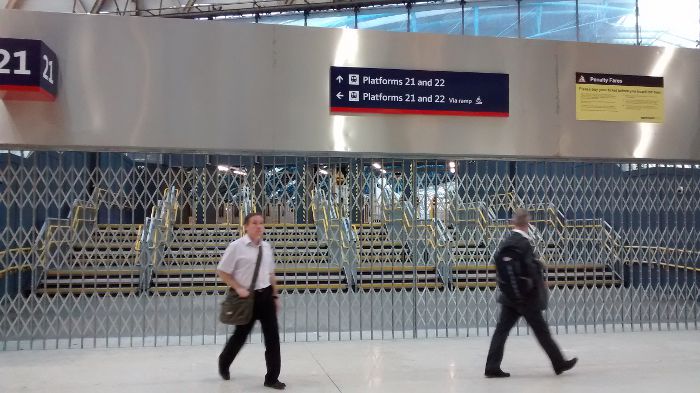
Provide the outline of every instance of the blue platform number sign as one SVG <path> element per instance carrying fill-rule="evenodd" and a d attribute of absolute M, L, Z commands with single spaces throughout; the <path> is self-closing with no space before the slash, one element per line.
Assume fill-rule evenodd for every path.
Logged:
<path fill-rule="evenodd" d="M 5 100 L 54 101 L 58 90 L 58 76 L 59 68 L 57 56 L 46 44 L 39 40 L 4 38 L 0 38 L 0 97 Z"/>

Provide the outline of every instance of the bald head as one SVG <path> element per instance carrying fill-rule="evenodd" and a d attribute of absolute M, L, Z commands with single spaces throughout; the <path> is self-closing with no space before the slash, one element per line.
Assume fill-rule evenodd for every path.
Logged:
<path fill-rule="evenodd" d="M 512 217 L 512 222 L 515 227 L 519 229 L 524 229 L 528 228 L 529 224 L 530 218 L 528 210 L 521 208 L 517 208 L 519 209 L 514 210 Z"/>

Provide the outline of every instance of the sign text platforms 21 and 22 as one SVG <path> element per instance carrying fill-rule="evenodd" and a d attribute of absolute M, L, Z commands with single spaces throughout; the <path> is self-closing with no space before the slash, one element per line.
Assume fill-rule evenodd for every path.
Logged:
<path fill-rule="evenodd" d="M 330 67 L 330 112 L 335 113 L 364 113 L 475 116 L 508 117 L 509 113 L 508 74 L 463 72 L 344 67 Z"/>

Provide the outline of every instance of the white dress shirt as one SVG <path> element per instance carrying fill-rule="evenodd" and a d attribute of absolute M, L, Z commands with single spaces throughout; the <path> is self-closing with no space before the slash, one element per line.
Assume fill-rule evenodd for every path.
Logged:
<path fill-rule="evenodd" d="M 216 269 L 232 275 L 235 280 L 244 288 L 249 289 L 252 281 L 258 254 L 258 247 L 247 234 L 231 243 L 226 249 Z M 262 254 L 258 277 L 254 289 L 263 289 L 271 285 L 270 274 L 274 273 L 274 266 L 275 264 L 273 251 L 271 245 L 267 242 L 261 240 L 260 245 Z"/>

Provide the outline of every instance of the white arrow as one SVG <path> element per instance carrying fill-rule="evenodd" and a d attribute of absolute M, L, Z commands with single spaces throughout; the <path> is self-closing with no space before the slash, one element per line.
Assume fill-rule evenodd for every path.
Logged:
<path fill-rule="evenodd" d="M 338 83 L 342 83 L 343 79 L 342 76 L 339 75 L 336 79 L 337 79 Z"/>
<path fill-rule="evenodd" d="M 338 99 L 342 99 L 344 96 L 340 91 L 336 96 Z"/>

